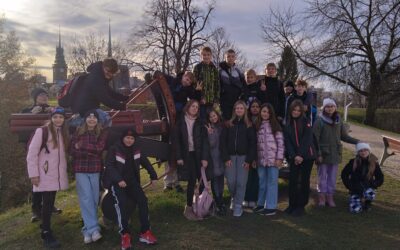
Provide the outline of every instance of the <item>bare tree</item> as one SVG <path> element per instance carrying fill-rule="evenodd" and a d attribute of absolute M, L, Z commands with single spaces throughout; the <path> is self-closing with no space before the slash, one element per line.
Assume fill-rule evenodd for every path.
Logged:
<path fill-rule="evenodd" d="M 205 32 L 211 14 L 214 9 L 214 3 L 202 1 L 203 8 L 197 7 L 193 0 L 152 0 L 144 12 L 143 21 L 137 25 L 138 29 L 134 31 L 130 40 L 133 57 L 131 61 L 141 65 L 147 65 L 147 68 L 159 69 L 166 73 L 178 73 L 187 69 L 193 64 L 192 57 L 207 39 Z"/>
<path fill-rule="evenodd" d="M 367 98 L 366 124 L 374 125 L 375 112 L 379 105 L 379 97 L 385 95 L 397 99 L 400 92 L 397 81 L 387 81 L 400 73 L 400 0 L 309 0 L 306 14 L 296 14 L 291 7 L 284 12 L 270 9 L 269 18 L 263 21 L 261 26 L 267 43 L 273 46 L 282 48 L 286 46 L 290 46 L 297 58 L 301 63 L 311 70 L 314 76 L 323 76 L 346 85 L 345 69 L 348 63 L 337 63 L 347 56 L 354 56 L 348 65 L 365 65 L 364 69 L 368 72 L 368 80 L 365 85 L 356 86 L 350 78 L 349 85 L 353 90 Z"/>

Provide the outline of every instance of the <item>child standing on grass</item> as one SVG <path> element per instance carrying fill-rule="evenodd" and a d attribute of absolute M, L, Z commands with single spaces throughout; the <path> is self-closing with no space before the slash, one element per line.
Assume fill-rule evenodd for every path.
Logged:
<path fill-rule="evenodd" d="M 259 189 L 257 207 L 254 208 L 254 212 L 259 213 L 262 215 L 273 215 L 276 213 L 278 198 L 278 187 L 279 167 L 281 167 L 283 163 L 284 153 L 284 140 L 282 130 L 276 117 L 275 113 L 271 104 L 267 103 L 261 107 L 260 115 L 260 121 L 257 125 L 257 138 L 258 168 L 257 168 L 259 180 Z"/>
<path fill-rule="evenodd" d="M 338 165 L 342 159 L 342 147 L 341 140 L 342 140 L 348 143 L 355 144 L 359 141 L 349 136 L 345 127 L 337 111 L 335 100 L 328 98 L 323 99 L 322 114 L 317 118 L 313 128 L 315 138 L 318 144 L 317 153 L 318 154 L 317 165 L 318 181 L 317 188 L 319 195 L 318 206 L 325 206 L 325 202 L 331 207 L 335 207 L 336 205 L 333 198 L 336 186 L 336 184 Z"/>
<path fill-rule="evenodd" d="M 286 158 L 289 163 L 290 172 L 289 179 L 289 205 L 285 212 L 294 216 L 299 216 L 303 215 L 305 211 L 304 209 L 308 202 L 310 189 L 310 176 L 313 164 L 316 157 L 316 151 L 313 138 L 313 133 L 311 125 L 309 121 L 305 116 L 304 106 L 301 100 L 294 100 L 289 108 L 289 118 L 284 130 L 285 145 L 286 151 Z"/>
<path fill-rule="evenodd" d="M 225 173 L 228 183 L 228 188 L 232 198 L 230 207 L 233 211 L 233 216 L 240 217 L 243 212 L 242 205 L 245 194 L 248 175 L 248 171 L 256 157 L 256 132 L 247 114 L 247 108 L 245 102 L 241 101 L 237 101 L 234 105 L 232 118 L 227 123 L 226 127 L 222 130 L 220 147 L 222 158 L 226 166 Z"/>
<path fill-rule="evenodd" d="M 100 173 L 102 169 L 102 155 L 106 142 L 107 135 L 105 131 L 103 133 L 99 120 L 99 116 L 96 110 L 94 109 L 88 111 L 84 117 L 85 123 L 78 128 L 71 141 L 70 150 L 73 161 L 72 165 L 76 180 L 76 185 L 81 213 L 84 223 L 82 230 L 85 244 L 98 241 L 102 236 L 100 233 L 100 227 L 98 223 L 97 210 L 100 194 L 99 186 L 100 177 Z"/>
<path fill-rule="evenodd" d="M 246 191 L 244 200 L 243 205 L 244 207 L 248 207 L 252 209 L 256 206 L 256 203 L 258 199 L 259 184 L 259 180 L 257 171 L 256 158 L 251 165 L 249 169 L 247 182 L 246 187 Z M 258 123 L 261 104 L 258 100 L 259 99 L 254 99 L 249 103 L 248 114 L 249 118 L 254 128 L 256 128 L 257 123 Z"/>
<path fill-rule="evenodd" d="M 206 125 L 207 130 L 208 134 L 208 138 L 210 147 L 211 160 L 213 165 L 213 177 L 211 180 L 211 186 L 213 195 L 217 208 L 217 215 L 221 216 L 226 215 L 226 208 L 223 202 L 224 180 L 224 174 L 225 166 L 222 160 L 220 150 L 220 138 L 222 130 L 222 118 L 218 112 L 213 108 L 208 114 L 207 119 L 208 123 Z"/>
<path fill-rule="evenodd" d="M 200 105 L 200 116 L 203 121 L 207 120 L 206 119 L 207 111 L 212 108 L 215 104 L 219 103 L 220 95 L 219 73 L 218 70 L 212 61 L 212 52 L 210 47 L 204 47 L 200 50 L 201 62 L 194 66 L 193 72 L 196 82 L 202 86 L 202 91 Z"/>
<path fill-rule="evenodd" d="M 41 212 L 42 222 L 40 226 L 41 230 L 41 237 L 46 248 L 55 248 L 60 247 L 60 243 L 55 238 L 51 230 L 51 217 L 57 191 L 68 189 L 67 164 L 67 152 L 69 140 L 68 128 L 65 122 L 65 112 L 63 108 L 57 107 L 52 110 L 50 116 L 50 121 L 43 127 L 36 129 L 35 133 L 28 148 L 27 161 L 28 174 L 33 186 L 33 192 L 40 193 L 43 203 Z M 42 143 L 43 135 L 45 128 L 48 132 L 47 141 L 42 149 Z"/>
<path fill-rule="evenodd" d="M 114 205 L 118 219 L 119 231 L 121 238 L 121 250 L 131 249 L 131 233 L 128 225 L 128 221 L 131 215 L 127 212 L 127 200 L 131 199 L 135 200 L 138 206 L 141 228 L 141 232 L 139 236 L 139 241 L 148 244 L 156 244 L 157 240 L 150 230 L 148 203 L 147 198 L 140 184 L 140 166 L 142 165 L 149 173 L 152 184 L 157 180 L 157 174 L 145 155 L 141 154 L 140 149 L 136 143 L 136 133 L 134 129 L 127 129 L 122 132 L 120 141 L 116 142 L 107 152 L 105 167 L 105 171 L 103 177 L 103 186 L 111 192 L 114 199 Z"/>
<path fill-rule="evenodd" d="M 370 153 L 371 149 L 368 143 L 357 143 L 356 148 L 357 154 L 355 158 L 351 159 L 342 171 L 341 176 L 343 183 L 349 191 L 350 195 L 349 204 L 349 210 L 353 213 L 358 213 L 369 210 L 372 202 L 375 198 L 377 188 L 383 184 L 384 178 L 383 174 L 379 165 L 377 157 Z"/>

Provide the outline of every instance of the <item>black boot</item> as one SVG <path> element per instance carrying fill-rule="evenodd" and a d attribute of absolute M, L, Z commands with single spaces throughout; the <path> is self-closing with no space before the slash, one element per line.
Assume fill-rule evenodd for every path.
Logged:
<path fill-rule="evenodd" d="M 53 236 L 51 231 L 42 231 L 41 236 L 42 240 L 43 238 L 43 243 L 45 248 L 59 248 L 61 245 Z"/>

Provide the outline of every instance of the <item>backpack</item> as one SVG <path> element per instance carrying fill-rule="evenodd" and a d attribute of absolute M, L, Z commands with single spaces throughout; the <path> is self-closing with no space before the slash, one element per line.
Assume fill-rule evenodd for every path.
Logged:
<path fill-rule="evenodd" d="M 85 73 L 84 73 L 77 76 L 76 76 L 63 86 L 60 90 L 57 96 L 58 102 L 59 105 L 64 108 L 70 108 L 72 105 L 73 100 L 76 96 L 79 90 L 85 81 L 86 77 L 89 74 Z"/>
<path fill-rule="evenodd" d="M 40 148 L 39 152 L 41 152 L 43 148 L 44 149 L 46 150 L 46 153 L 49 153 L 49 150 L 47 146 L 48 136 L 49 131 L 47 126 L 43 126 L 41 127 L 42 131 L 42 139 Z M 27 151 L 28 150 L 30 145 L 32 141 L 32 139 L 36 131 L 34 131 L 31 135 L 26 146 Z"/>
<path fill-rule="evenodd" d="M 201 181 L 202 181 L 204 185 L 204 189 L 202 193 L 202 194 L 199 195 L 199 188 L 196 189 L 193 199 L 193 210 L 196 215 L 200 218 L 203 218 L 210 214 L 210 210 L 213 203 L 213 199 L 208 189 L 207 184 L 207 180 L 205 172 L 205 170 L 202 166 L 201 171 Z M 200 187 L 200 182 L 199 185 Z"/>

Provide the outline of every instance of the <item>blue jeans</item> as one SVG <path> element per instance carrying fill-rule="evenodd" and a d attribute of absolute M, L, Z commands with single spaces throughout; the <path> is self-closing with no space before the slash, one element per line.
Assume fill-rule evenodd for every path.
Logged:
<path fill-rule="evenodd" d="M 108 113 L 107 113 L 101 109 L 96 109 L 97 112 L 99 116 L 99 121 L 103 127 L 111 127 L 112 123 L 111 117 L 110 117 Z M 72 127 L 77 127 L 81 126 L 85 122 L 84 118 L 79 115 L 76 116 L 70 119 L 68 125 Z"/>
<path fill-rule="evenodd" d="M 278 193 L 278 186 L 279 168 L 274 166 L 270 166 L 266 167 L 260 165 L 257 169 L 259 178 L 259 189 L 258 200 L 257 205 L 265 207 L 267 209 L 277 209 Z"/>
<path fill-rule="evenodd" d="M 242 206 L 242 203 L 244 199 L 245 194 L 248 175 L 248 170 L 244 168 L 243 164 L 244 164 L 246 156 L 244 155 L 230 155 L 230 159 L 232 162 L 232 167 L 225 167 L 225 175 L 227 180 L 228 186 L 229 191 L 233 200 L 234 204 L 238 206 Z"/>
<path fill-rule="evenodd" d="M 95 231 L 99 231 L 100 227 L 98 223 L 97 210 L 98 205 L 99 201 L 99 183 L 100 173 L 75 173 L 76 181 L 76 185 L 80 207 L 81 213 L 84 223 L 82 230 L 83 235 L 88 236 L 92 235 Z"/>

